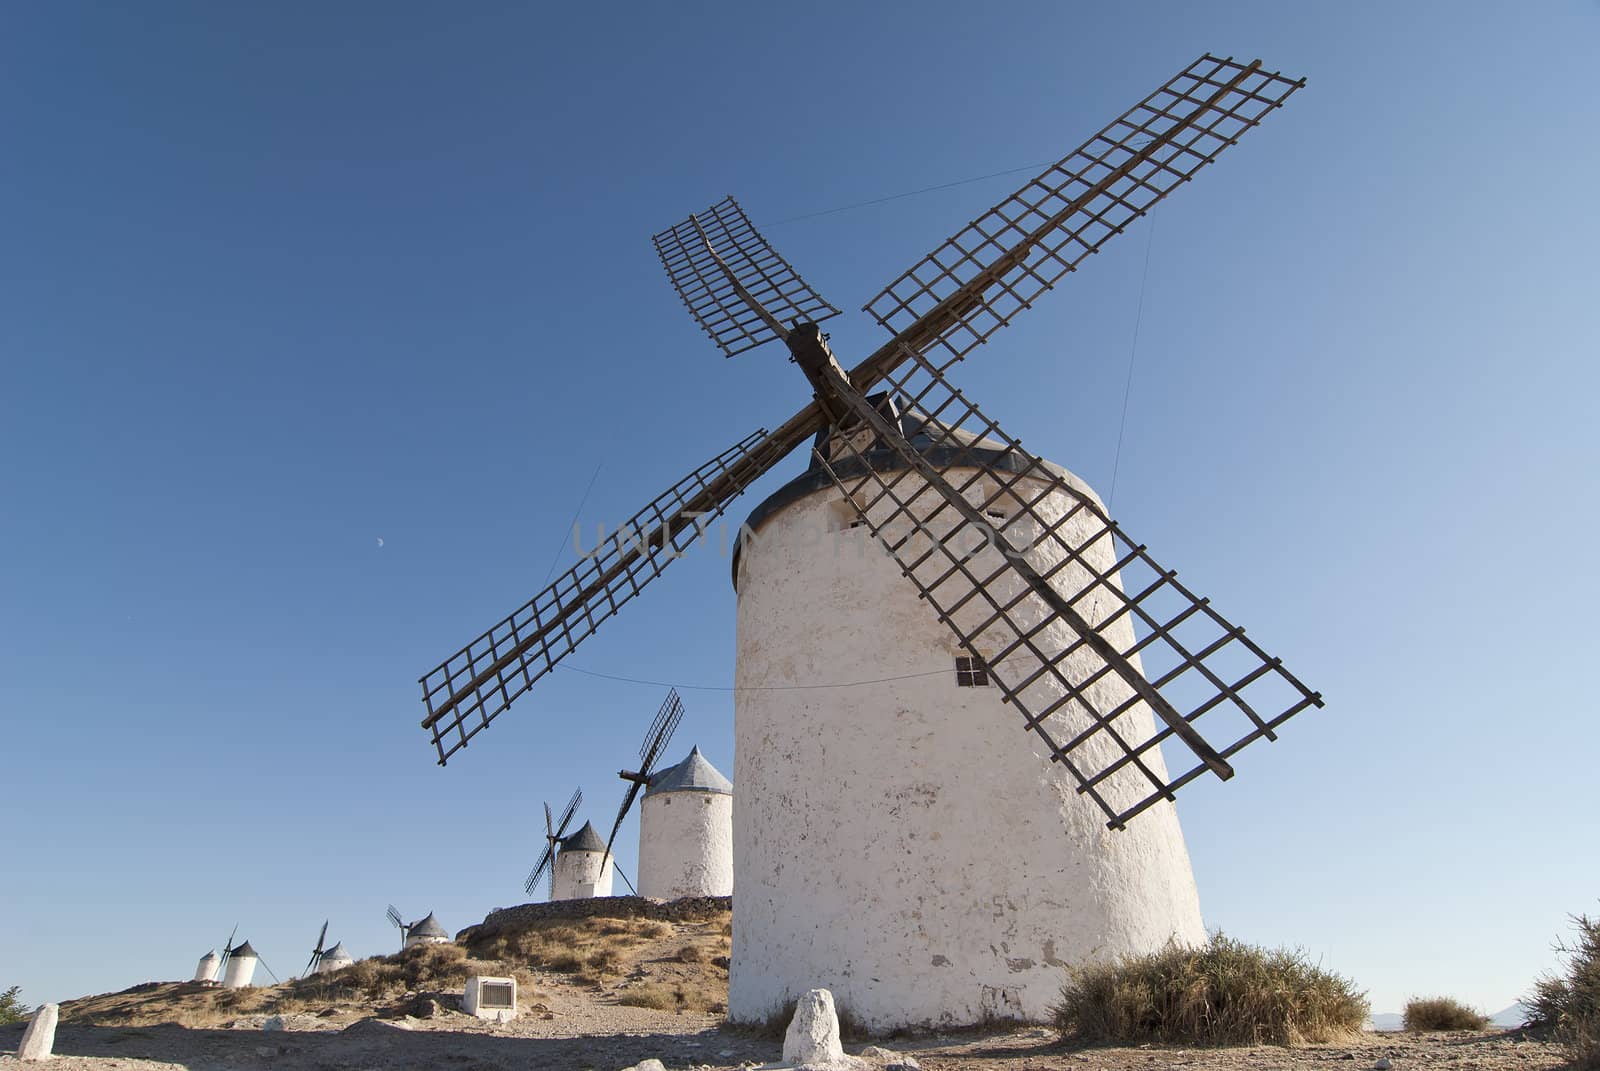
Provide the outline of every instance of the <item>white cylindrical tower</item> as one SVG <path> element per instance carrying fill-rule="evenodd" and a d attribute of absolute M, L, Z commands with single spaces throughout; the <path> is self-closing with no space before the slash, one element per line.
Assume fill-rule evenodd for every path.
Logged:
<path fill-rule="evenodd" d="M 242 988 L 251 986 L 258 959 L 257 954 L 247 940 L 246 941 L 231 951 L 227 960 L 222 985 L 226 988 Z"/>
<path fill-rule="evenodd" d="M 353 964 L 353 958 L 342 943 L 338 942 L 330 949 L 324 953 L 318 963 L 316 973 L 321 974 L 335 972 Z"/>
<path fill-rule="evenodd" d="M 687 897 L 732 895 L 733 882 L 732 819 L 732 785 L 695 747 L 685 760 L 652 776 L 641 801 L 638 891 L 641 896 L 669 900 Z"/>
<path fill-rule="evenodd" d="M 200 958 L 193 981 L 198 982 L 213 982 L 217 980 L 217 975 L 221 962 L 221 958 L 213 948 Z"/>
<path fill-rule="evenodd" d="M 439 944 L 450 943 L 452 939 L 450 934 L 437 920 L 431 911 L 424 919 L 411 925 L 407 931 L 403 949 L 407 949 L 420 944 Z"/>
<path fill-rule="evenodd" d="M 606 843 L 598 834 L 591 822 L 586 822 L 581 830 L 561 841 L 553 866 L 553 879 L 552 900 L 580 899 L 611 896 L 615 861 L 606 854 Z"/>
<path fill-rule="evenodd" d="M 882 546 L 873 542 L 826 473 L 813 468 L 758 505 L 748 524 L 755 537 L 734 562 L 737 609 L 735 878 L 729 1019 L 760 1021 L 810 988 L 826 987 L 852 1016 L 874 1030 L 910 1025 L 954 1026 L 998 1018 L 1046 1021 L 1069 964 L 1158 948 L 1171 938 L 1196 944 L 1205 938 L 1192 871 L 1174 806 L 1161 802 L 1116 833 L 1057 763 L 982 675 L 957 675 L 958 644 Z M 958 486 L 977 469 L 1008 463 L 1000 446 L 928 424 L 916 429 L 935 463 L 969 466 L 946 471 Z M 1117 722 L 1142 740 L 1150 733 L 1150 713 L 1139 705 Z M 1059 624 L 1039 635 L 1046 649 L 1063 650 L 1070 641 Z M 1104 682 L 1103 710 L 1130 692 L 1109 674 Z M 1103 630 L 1109 640 L 1126 650 L 1125 618 Z M 1064 516 L 1069 496 L 1057 491 L 1041 511 Z M 1097 624 L 1108 610 L 1079 603 L 1078 611 Z M 982 551 L 973 572 L 988 575 L 993 548 Z M 1097 569 L 1114 565 L 1108 545 L 1098 548 Z M 1093 495 L 1077 478 L 1057 469 L 1076 490 Z M 1052 725 L 1058 740 L 1073 736 L 1067 725 Z M 927 526 L 936 533 L 950 527 L 936 517 Z"/>

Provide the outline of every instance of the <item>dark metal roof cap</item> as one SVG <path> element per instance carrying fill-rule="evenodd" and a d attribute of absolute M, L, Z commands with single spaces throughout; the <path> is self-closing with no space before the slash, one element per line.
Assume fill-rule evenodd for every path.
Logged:
<path fill-rule="evenodd" d="M 352 958 L 342 942 L 338 942 L 330 949 L 324 953 L 324 959 L 331 959 Z"/>
<path fill-rule="evenodd" d="M 250 956 L 259 958 L 258 955 L 247 940 L 231 950 L 229 955 L 235 957 L 244 956 Z"/>
<path fill-rule="evenodd" d="M 698 791 L 731 795 L 733 790 L 732 783 L 704 758 L 696 745 L 685 760 L 673 766 L 657 772 L 650 779 L 644 795 L 676 791 Z"/>
<path fill-rule="evenodd" d="M 915 405 L 907 405 L 899 414 L 900 429 L 914 448 L 938 468 L 980 468 L 1013 473 L 1027 472 L 1031 467 L 1030 460 L 1004 444 L 930 417 Z M 754 533 L 775 513 L 817 491 L 834 487 L 833 479 L 813 456 L 807 468 L 754 507 L 744 525 Z M 840 477 L 860 476 L 869 471 L 885 473 L 903 470 L 906 464 L 891 450 L 880 448 L 833 462 Z M 1072 488 L 1098 503 L 1099 499 L 1083 480 L 1060 465 L 1040 458 L 1047 473 L 1065 480 Z M 736 591 L 741 543 L 735 543 L 730 565 Z M 818 433 L 814 446 L 821 450 L 833 430 L 827 427 Z"/>
<path fill-rule="evenodd" d="M 425 918 L 409 927 L 407 937 L 421 936 L 428 937 L 450 937 L 449 933 L 436 919 L 434 914 L 430 912 Z"/>
<path fill-rule="evenodd" d="M 561 841 L 561 851 L 583 851 L 604 853 L 606 849 L 606 843 L 598 834 L 591 822 L 586 822 L 582 829 Z"/>

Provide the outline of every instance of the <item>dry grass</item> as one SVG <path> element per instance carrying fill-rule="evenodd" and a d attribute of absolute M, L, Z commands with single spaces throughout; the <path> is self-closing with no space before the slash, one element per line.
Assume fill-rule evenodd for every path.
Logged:
<path fill-rule="evenodd" d="M 1366 999 L 1349 980 L 1313 965 L 1300 950 L 1263 950 L 1216 934 L 1204 947 L 1191 948 L 1173 944 L 1151 954 L 1070 969 L 1053 1022 L 1063 1036 L 1081 1042 L 1126 1044 L 1169 1043 L 1205 1046 L 1316 1043 L 1340 1039 L 1361 1030 L 1370 1009 Z"/>
<path fill-rule="evenodd" d="M 1445 997 L 1411 998 L 1404 1007 L 1402 1021 L 1403 1030 L 1414 1032 L 1467 1030 L 1483 1030 L 1489 1025 L 1489 1017 L 1453 998 Z"/>
<path fill-rule="evenodd" d="M 648 942 L 671 933 L 672 928 L 649 920 L 602 918 L 586 918 L 573 920 L 558 919 L 544 920 L 517 932 L 470 939 L 468 947 L 476 955 L 528 967 L 533 967 L 577 976 L 581 981 L 598 985 L 616 975 L 629 954 Z"/>
<path fill-rule="evenodd" d="M 256 988 L 229 990 L 189 983 L 144 984 L 126 991 L 63 1004 L 63 1019 L 88 1025 L 135 1026 L 175 1023 L 198 1029 L 222 1027 L 241 1017 L 290 1013 L 397 1014 L 411 996 L 433 997 L 449 1008 L 470 974 L 516 977 L 523 1000 L 539 1000 L 537 988 L 568 983 L 591 990 L 592 998 L 685 1013 L 718 1014 L 726 1011 L 728 943 L 725 914 L 675 925 L 642 918 L 547 919 L 517 930 L 484 937 L 469 933 L 462 944 L 422 945 L 394 955 L 361 960 L 338 972 Z"/>
<path fill-rule="evenodd" d="M 726 1028 L 772 1041 L 782 1041 L 794 1016 L 797 1000 L 792 999 L 768 1013 L 764 1019 L 748 1023 L 727 1023 Z M 836 999 L 835 1010 L 839 1023 L 841 1040 L 856 1042 L 867 1040 L 872 1037 L 861 1021 Z"/>
<path fill-rule="evenodd" d="M 1546 1032 L 1568 1050 L 1572 1066 L 1580 1071 L 1600 1071 L 1600 920 L 1579 914 L 1571 919 L 1576 935 L 1573 942 L 1559 941 L 1554 948 L 1564 960 L 1563 973 L 1546 975 L 1536 980 L 1532 993 L 1524 1000 L 1529 1009 L 1529 1026 Z"/>

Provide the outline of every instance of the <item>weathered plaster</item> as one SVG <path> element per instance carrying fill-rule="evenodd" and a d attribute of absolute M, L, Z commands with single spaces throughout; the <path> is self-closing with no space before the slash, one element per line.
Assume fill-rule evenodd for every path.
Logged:
<path fill-rule="evenodd" d="M 641 805 L 638 891 L 641 896 L 670 900 L 682 897 L 729 896 L 733 890 L 732 796 L 725 793 L 687 790 L 646 794 Z"/>
<path fill-rule="evenodd" d="M 584 899 L 585 898 L 611 896 L 614 874 L 614 859 L 599 851 L 565 850 L 558 853 L 553 865 L 553 883 L 552 900 Z"/>
<path fill-rule="evenodd" d="M 957 688 L 954 638 L 864 528 L 848 528 L 849 511 L 836 491 L 824 488 L 768 516 L 738 566 L 734 868 L 730 1019 L 756 1021 L 813 987 L 828 987 L 842 1008 L 875 1030 L 909 1024 L 958 1025 L 998 1016 L 1043 1021 L 1059 992 L 1064 965 L 1204 938 L 1195 885 L 1175 809 L 1162 803 L 1114 833 L 994 688 Z M 1142 739 L 1150 730 L 1150 714 L 1140 705 L 1117 723 Z M 1100 710 L 1115 705 L 1127 686 L 1110 676 L 1100 686 Z M 1076 595 L 1084 575 L 1076 566 L 1059 574 L 1061 590 Z M 1105 609 L 1086 597 L 1076 607 L 1093 622 Z M 902 679 L 842 688 L 794 687 L 889 678 Z M 1066 647 L 1064 627 L 1051 626 L 1043 642 Z M 1137 786 L 1111 781 L 1109 798 L 1128 797 Z M 1065 712 L 1051 719 L 1058 738 L 1070 737 Z M 1107 543 L 1091 555 L 1102 569 L 1112 563 Z"/>

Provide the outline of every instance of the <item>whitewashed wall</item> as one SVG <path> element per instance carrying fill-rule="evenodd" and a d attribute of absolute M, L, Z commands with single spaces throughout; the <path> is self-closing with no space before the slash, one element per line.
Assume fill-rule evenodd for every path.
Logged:
<path fill-rule="evenodd" d="M 1118 832 L 1107 830 L 1102 812 L 1081 795 L 995 688 L 957 688 L 953 668 L 955 641 L 881 548 L 867 542 L 865 528 L 838 530 L 848 511 L 831 487 L 796 502 L 769 519 L 740 563 L 737 630 L 734 880 L 730 1018 L 756 1021 L 811 987 L 828 987 L 842 1007 L 875 1030 L 909 1024 L 959 1025 L 997 1016 L 1043 1021 L 1058 995 L 1065 964 L 1156 948 L 1172 937 L 1194 943 L 1204 939 L 1196 889 L 1174 807 L 1160 803 Z M 861 681 L 920 673 L 933 674 L 851 688 L 747 690 L 764 686 Z M 1128 692 L 1112 677 L 1097 704 L 1105 710 Z M 1130 714 L 1130 730 L 1148 732 L 1150 714 L 1142 706 Z M 1099 621 L 1105 609 L 1079 603 L 1079 613 Z M 1135 787 L 1110 783 L 1113 803 Z"/>
<path fill-rule="evenodd" d="M 257 956 L 241 955 L 231 955 L 226 962 L 222 984 L 225 988 L 241 988 L 251 986 L 258 960 Z"/>
<path fill-rule="evenodd" d="M 559 852 L 553 865 L 554 874 L 552 900 L 582 899 L 612 895 L 614 860 L 602 852 L 571 850 Z"/>
<path fill-rule="evenodd" d="M 199 959 L 195 975 L 193 980 L 197 982 L 209 982 L 217 980 L 217 974 L 221 964 L 221 958 L 213 949 Z"/>
<path fill-rule="evenodd" d="M 725 793 L 687 790 L 645 794 L 641 805 L 638 892 L 644 896 L 667 900 L 690 896 L 728 896 L 733 888 L 732 796 Z"/>

